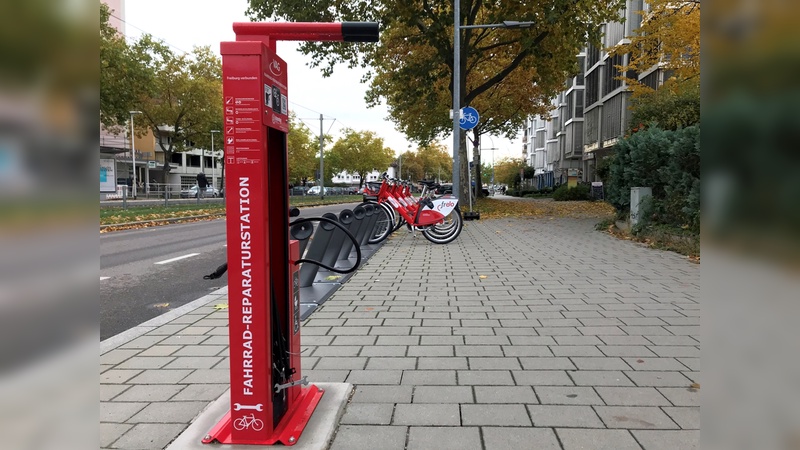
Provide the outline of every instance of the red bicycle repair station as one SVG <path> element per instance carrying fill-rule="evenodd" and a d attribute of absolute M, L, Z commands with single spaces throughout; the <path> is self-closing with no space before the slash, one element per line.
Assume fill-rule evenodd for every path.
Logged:
<path fill-rule="evenodd" d="M 269 445 L 279 442 L 285 445 L 295 444 L 324 392 L 313 384 L 304 387 L 300 364 L 300 311 L 297 261 L 300 257 L 298 241 L 289 239 L 287 145 L 289 121 L 287 67 L 285 62 L 275 54 L 275 43 L 279 40 L 373 42 L 378 40 L 378 23 L 233 23 L 236 42 L 221 42 L 224 113 L 224 148 L 227 231 L 231 409 L 202 441 L 208 443 Z"/>

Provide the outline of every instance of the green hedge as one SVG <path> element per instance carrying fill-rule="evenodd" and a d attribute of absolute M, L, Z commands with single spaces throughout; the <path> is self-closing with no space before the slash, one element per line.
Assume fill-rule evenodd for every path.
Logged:
<path fill-rule="evenodd" d="M 700 131 L 699 124 L 674 131 L 664 130 L 654 126 L 638 132 L 618 142 L 614 157 L 611 161 L 608 184 L 606 188 L 606 199 L 620 211 L 630 211 L 630 187 L 651 187 L 653 194 L 652 202 L 649 201 L 646 221 L 685 228 L 699 233 L 700 225 Z"/>
<path fill-rule="evenodd" d="M 556 201 L 568 201 L 591 200 L 589 185 L 578 185 L 574 187 L 570 187 L 564 183 L 553 192 L 553 199 Z"/>

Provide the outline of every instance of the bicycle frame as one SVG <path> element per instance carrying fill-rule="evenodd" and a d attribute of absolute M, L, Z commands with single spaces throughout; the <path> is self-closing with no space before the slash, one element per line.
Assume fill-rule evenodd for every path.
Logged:
<path fill-rule="evenodd" d="M 378 193 L 378 203 L 387 202 L 411 225 L 417 227 L 426 227 L 443 223 L 445 218 L 457 207 L 457 199 L 447 196 L 435 199 L 425 196 L 416 199 L 410 193 L 410 188 L 406 185 L 393 184 L 385 179 Z"/>

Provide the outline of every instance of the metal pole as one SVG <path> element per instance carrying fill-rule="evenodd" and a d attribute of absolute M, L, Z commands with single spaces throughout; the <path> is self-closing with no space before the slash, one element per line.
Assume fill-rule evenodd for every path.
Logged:
<path fill-rule="evenodd" d="M 134 119 L 133 119 L 135 112 L 131 111 L 130 113 L 131 131 L 131 147 L 133 172 L 132 183 L 133 184 L 132 189 L 133 197 L 135 200 L 137 192 L 136 189 L 137 185 L 136 168 L 136 162 L 135 147 L 134 140 L 135 142 L 134 129 Z"/>
<path fill-rule="evenodd" d="M 399 159 L 398 178 L 398 179 L 402 180 L 402 154 L 400 154 Z"/>
<path fill-rule="evenodd" d="M 460 120 L 460 0 L 454 0 L 454 53 L 453 76 L 453 195 L 458 197 L 460 190 L 460 160 L 459 156 L 460 152 L 459 148 L 460 144 L 460 128 L 459 124 Z"/>
<path fill-rule="evenodd" d="M 210 130 L 211 136 L 211 141 L 212 163 L 212 186 L 217 189 L 220 189 L 216 185 L 216 160 L 214 148 L 214 133 L 220 133 L 220 130 Z"/>
<path fill-rule="evenodd" d="M 320 114 L 320 128 L 319 147 L 320 169 L 319 185 L 320 187 L 320 195 L 321 199 L 324 199 L 324 177 L 323 140 L 323 116 L 324 115 Z"/>
<path fill-rule="evenodd" d="M 471 170 L 467 170 L 468 178 L 468 190 L 469 204 L 470 212 L 473 212 L 473 203 L 472 199 L 475 194 L 475 189 L 472 187 L 471 182 Z M 476 189 L 477 187 L 477 182 L 476 184 Z"/>

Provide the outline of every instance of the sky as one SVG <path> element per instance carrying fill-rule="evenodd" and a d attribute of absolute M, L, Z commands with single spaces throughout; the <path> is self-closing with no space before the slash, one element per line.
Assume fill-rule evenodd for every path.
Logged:
<path fill-rule="evenodd" d="M 361 131 L 372 131 L 384 139 L 385 145 L 395 150 L 396 154 L 407 151 L 410 144 L 414 147 L 388 118 L 388 110 L 385 104 L 368 109 L 364 97 L 368 86 L 360 83 L 364 69 L 351 69 L 339 64 L 330 78 L 323 78 L 319 69 L 308 68 L 309 57 L 296 50 L 297 42 L 277 42 L 277 53 L 288 65 L 289 108 L 316 134 L 320 130 L 319 115 L 324 115 L 323 125 L 325 133 L 330 133 L 336 139 L 345 127 Z M 219 42 L 236 40 L 231 23 L 249 21 L 245 14 L 248 0 L 126 0 L 125 5 L 126 36 L 135 39 L 146 32 L 166 42 L 177 52 L 190 52 L 194 46 L 208 46 L 219 55 Z M 488 162 L 506 157 L 521 157 L 522 146 L 520 137 L 513 141 L 492 135 L 491 139 L 484 138 L 484 148 L 495 147 L 499 150 L 485 152 L 483 159 Z M 452 152 L 452 134 L 444 137 L 441 142 Z"/>

